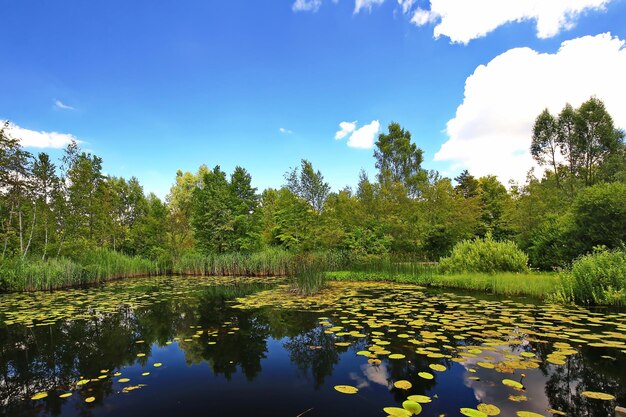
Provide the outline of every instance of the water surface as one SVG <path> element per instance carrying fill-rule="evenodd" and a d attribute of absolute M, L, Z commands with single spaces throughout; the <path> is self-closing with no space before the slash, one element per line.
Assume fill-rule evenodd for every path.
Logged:
<path fill-rule="evenodd" d="M 422 404 L 422 416 L 459 416 L 463 408 L 476 409 L 481 403 L 496 405 L 506 417 L 524 411 L 541 415 L 610 416 L 616 404 L 626 405 L 626 312 L 617 310 L 597 310 L 541 305 L 526 299 L 508 299 L 425 289 L 404 285 L 354 283 L 336 284 L 316 297 L 305 299 L 292 295 L 284 284 L 260 279 L 161 277 L 116 282 L 93 288 L 44 293 L 0 295 L 0 415 L 13 416 L 231 416 L 385 416 L 384 407 L 399 407 L 411 395 L 425 395 L 431 402 Z M 333 388 L 338 385 L 348 385 L 359 389 L 355 395 L 342 394 Z M 596 392 L 615 397 L 614 401 L 589 398 L 582 392 Z M 395 388 L 397 381 L 409 381 L 410 389 Z M 514 386 L 502 384 L 503 380 L 515 381 Z"/>

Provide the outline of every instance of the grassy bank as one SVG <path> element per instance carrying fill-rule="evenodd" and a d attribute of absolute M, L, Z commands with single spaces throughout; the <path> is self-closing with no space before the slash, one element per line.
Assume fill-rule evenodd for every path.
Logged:
<path fill-rule="evenodd" d="M 119 253 L 106 250 L 97 250 L 83 253 L 78 259 L 68 259 L 64 258 L 43 260 L 36 258 L 21 258 L 7 259 L 0 261 L 0 292 L 49 290 L 93 284 L 109 280 L 158 274 L 162 272 L 156 263 L 139 257 L 132 257 Z"/>
<path fill-rule="evenodd" d="M 429 287 L 473 290 L 502 295 L 526 295 L 542 299 L 550 298 L 560 287 L 560 279 L 557 273 L 540 273 L 536 272 L 522 273 L 509 273 L 511 272 L 493 274 L 485 273 L 462 273 L 447 275 L 439 274 L 432 268 L 420 274 L 397 273 L 396 274 L 371 272 L 335 271 L 326 273 L 328 279 L 358 281 L 380 281 L 410 283 Z"/>

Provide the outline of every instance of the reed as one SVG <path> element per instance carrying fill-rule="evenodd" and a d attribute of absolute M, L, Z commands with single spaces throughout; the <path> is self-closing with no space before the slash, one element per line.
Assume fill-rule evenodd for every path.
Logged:
<path fill-rule="evenodd" d="M 279 249 L 268 249 L 263 251 L 250 253 L 239 253 L 209 254 L 205 255 L 197 253 L 190 253 L 185 255 L 173 264 L 172 270 L 173 274 L 188 275 L 231 276 L 287 276 L 292 269 L 292 265 L 296 255 L 287 251 Z"/>
<path fill-rule="evenodd" d="M 43 260 L 36 258 L 27 258 L 3 259 L 0 264 L 0 292 L 49 290 L 93 284 L 109 280 L 158 274 L 162 272 L 157 263 L 137 257 L 133 257 L 103 249 L 99 249 L 82 253 L 77 259 L 58 258 Z"/>

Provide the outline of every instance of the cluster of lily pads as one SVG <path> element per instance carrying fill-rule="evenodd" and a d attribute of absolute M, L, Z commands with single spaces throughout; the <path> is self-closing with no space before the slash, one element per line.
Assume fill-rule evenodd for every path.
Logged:
<path fill-rule="evenodd" d="M 0 295 L 0 323 L 8 326 L 16 324 L 31 327 L 50 326 L 61 320 L 86 320 L 100 317 L 104 315 L 117 313 L 121 307 L 137 309 L 152 305 L 170 297 L 174 297 L 179 300 L 195 300 L 196 294 L 205 288 L 218 286 L 261 283 L 266 284 L 280 282 L 280 279 L 263 277 L 166 277 L 149 277 L 137 279 L 110 282 L 100 286 L 81 289 L 72 289 L 47 292 L 19 293 Z"/>
<path fill-rule="evenodd" d="M 572 308 L 556 305 L 533 305 L 508 300 L 500 301 L 479 300 L 473 297 L 446 293 L 435 295 L 425 293 L 415 286 L 376 283 L 372 284 L 340 282 L 332 284 L 314 297 L 300 298 L 286 296 L 287 287 L 279 287 L 236 300 L 238 308 L 253 308 L 268 306 L 329 312 L 334 316 L 320 318 L 320 324 L 326 333 L 336 337 L 335 345 L 341 347 L 353 346 L 355 354 L 367 358 L 368 366 L 380 366 L 383 360 L 399 361 L 408 360 L 403 352 L 409 349 L 429 360 L 460 364 L 466 368 L 469 382 L 487 378 L 492 385 L 498 382 L 510 389 L 510 404 L 530 402 L 523 381 L 526 374 L 541 367 L 561 367 L 584 346 L 612 350 L 615 354 L 626 353 L 626 313 L 620 312 L 599 314 L 582 308 Z M 392 406 L 382 409 L 388 416 L 405 417 L 420 414 L 432 398 L 424 395 L 408 395 L 400 407 Z M 458 409 L 460 414 L 471 417 L 497 416 L 502 412 L 496 404 L 479 403 L 476 407 L 465 407 Z M 449 368 L 440 363 L 430 363 L 427 369 L 417 370 L 416 376 L 430 381 Z M 583 391 L 577 394 L 592 400 L 613 401 L 616 397 L 610 393 Z M 359 394 L 359 388 L 349 385 L 336 385 L 335 390 L 344 394 Z M 413 386 L 408 380 L 396 380 L 391 384 L 395 389 L 408 390 Z M 515 411 L 518 417 L 540 417 L 545 414 L 520 409 Z M 535 345 L 550 350 L 544 361 L 538 356 Z M 553 415 L 566 415 L 562 410 L 546 409 L 546 413 Z M 367 350 L 358 349 L 364 342 Z M 609 360 L 615 356 L 604 355 Z"/>

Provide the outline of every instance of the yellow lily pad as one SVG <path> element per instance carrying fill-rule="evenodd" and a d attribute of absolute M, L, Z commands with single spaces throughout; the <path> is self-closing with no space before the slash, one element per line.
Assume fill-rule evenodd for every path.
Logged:
<path fill-rule="evenodd" d="M 410 389 L 412 387 L 412 383 L 410 381 L 404 380 L 401 380 L 397 381 L 393 384 L 395 388 L 406 390 Z"/>
<path fill-rule="evenodd" d="M 604 400 L 614 400 L 615 398 L 613 395 L 599 392 L 585 391 L 581 393 L 582 396 L 593 399 Z"/>
<path fill-rule="evenodd" d="M 358 392 L 358 388 L 352 386 L 346 385 L 337 385 L 333 388 L 337 391 L 344 394 L 355 394 Z"/>
<path fill-rule="evenodd" d="M 31 397 L 31 400 L 37 400 L 45 398 L 49 395 L 48 394 L 47 392 L 41 392 L 36 394 Z"/>

